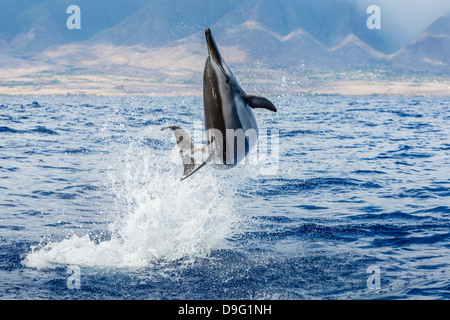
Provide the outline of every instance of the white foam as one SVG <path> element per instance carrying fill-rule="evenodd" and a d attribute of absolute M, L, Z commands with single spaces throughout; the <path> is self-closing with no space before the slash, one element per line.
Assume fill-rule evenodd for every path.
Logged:
<path fill-rule="evenodd" d="M 92 240 L 89 235 L 81 236 L 74 235 L 60 242 L 53 242 L 33 248 L 23 261 L 24 266 L 41 269 L 54 268 L 63 265 L 76 265 L 80 266 L 121 268 L 126 267 L 144 267 L 159 261 L 170 261 L 188 257 L 196 257 L 208 255 L 212 250 L 227 246 L 227 238 L 231 235 L 233 225 L 237 220 L 233 209 L 232 200 L 236 191 L 232 184 L 219 184 L 212 169 L 206 168 L 189 179 L 180 182 L 182 171 L 181 159 L 178 166 L 164 160 L 165 152 L 157 156 L 150 150 L 131 144 L 128 150 L 111 163 L 108 175 L 111 187 L 115 194 L 114 201 L 120 215 L 113 218 L 109 226 L 111 239 L 100 242 Z"/>

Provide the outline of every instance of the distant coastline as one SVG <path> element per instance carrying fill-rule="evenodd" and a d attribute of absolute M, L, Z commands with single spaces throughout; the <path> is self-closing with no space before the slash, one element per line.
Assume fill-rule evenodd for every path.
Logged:
<path fill-rule="evenodd" d="M 418 18 L 430 14 L 422 26 L 406 32 L 411 23 L 404 24 L 389 16 L 387 3 L 377 10 L 382 14 L 371 15 L 361 1 L 324 0 L 320 1 L 276 0 L 257 0 L 231 1 L 226 5 L 220 1 L 163 1 L 131 0 L 125 5 L 119 0 L 82 2 L 78 15 L 68 8 L 66 2 L 39 0 L 32 0 L 19 6 L 13 1 L 5 3 L 0 28 L 0 95 L 88 95 L 121 96 L 133 95 L 158 96 L 202 95 L 202 72 L 207 54 L 204 38 L 204 27 L 210 27 L 214 32 L 225 60 L 230 64 L 242 86 L 250 93 L 281 95 L 349 95 L 418 96 L 450 96 L 450 20 L 449 5 L 442 2 L 442 11 L 429 13 L 433 5 L 421 5 L 415 0 L 399 14 Z"/>
<path fill-rule="evenodd" d="M 197 80 L 168 79 L 164 80 L 150 77 L 132 77 L 126 76 L 120 77 L 100 75 L 49 75 L 42 77 L 21 76 L 17 77 L 8 77 L 4 75 L 0 77 L 0 95 L 33 95 L 37 96 L 50 95 L 77 95 L 102 96 L 201 96 L 203 91 L 200 73 Z M 421 79 L 414 78 L 394 79 L 328 79 L 288 78 L 283 75 L 271 76 L 266 78 L 254 79 L 243 79 L 242 84 L 248 93 L 264 93 L 268 95 L 292 96 L 311 95 L 375 96 L 402 96 L 411 97 L 415 96 L 432 97 L 450 97 L 450 79 L 437 78 Z"/>

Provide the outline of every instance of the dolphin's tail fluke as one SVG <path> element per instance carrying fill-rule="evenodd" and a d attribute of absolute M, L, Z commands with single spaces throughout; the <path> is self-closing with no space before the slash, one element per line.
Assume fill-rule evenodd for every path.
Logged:
<path fill-rule="evenodd" d="M 181 128 L 176 126 L 170 126 L 161 129 L 161 131 L 168 129 L 172 130 L 176 139 L 177 144 L 180 150 L 180 154 L 184 167 L 184 171 L 181 180 L 182 181 L 186 179 L 196 172 L 206 164 L 208 163 L 211 157 L 209 157 L 203 162 L 198 166 L 196 167 L 195 153 L 204 152 L 205 148 L 198 147 L 195 145 L 188 132 Z"/>

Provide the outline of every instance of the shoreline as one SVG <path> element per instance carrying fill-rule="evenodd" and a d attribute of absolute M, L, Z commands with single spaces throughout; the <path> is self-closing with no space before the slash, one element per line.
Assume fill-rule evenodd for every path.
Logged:
<path fill-rule="evenodd" d="M 163 97 L 180 96 L 202 96 L 202 84 L 192 81 L 188 82 L 181 80 L 162 81 L 154 78 L 118 78 L 84 75 L 82 76 L 66 76 L 47 78 L 19 77 L 9 78 L 0 78 L 0 96 L 112 96 L 149 96 L 154 97 L 159 96 Z M 344 79 L 340 80 L 330 79 L 326 80 L 322 79 L 292 78 L 287 81 L 283 77 L 270 79 L 247 79 L 240 84 L 250 94 L 269 96 L 323 96 L 330 95 L 353 96 L 381 96 L 404 97 L 450 97 L 450 80 L 434 79 L 418 81 L 414 79 L 401 80 L 383 79 L 367 80 L 363 79 L 353 80 Z"/>

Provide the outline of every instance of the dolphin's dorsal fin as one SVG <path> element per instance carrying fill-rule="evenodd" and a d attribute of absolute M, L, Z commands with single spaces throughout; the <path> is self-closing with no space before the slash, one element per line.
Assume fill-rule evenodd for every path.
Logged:
<path fill-rule="evenodd" d="M 162 131 L 168 129 L 172 130 L 176 139 L 177 144 L 180 150 L 180 154 L 184 167 L 183 177 L 181 178 L 181 182 L 193 174 L 206 164 L 210 159 L 210 157 L 198 167 L 195 167 L 196 163 L 194 154 L 199 151 L 203 152 L 203 149 L 196 146 L 195 145 L 188 132 L 181 128 L 176 126 L 171 126 L 160 129 Z"/>
<path fill-rule="evenodd" d="M 251 95 L 247 95 L 244 100 L 250 107 L 254 109 L 257 108 L 262 108 L 275 112 L 277 112 L 277 110 L 273 104 L 268 99 L 261 97 Z"/>

